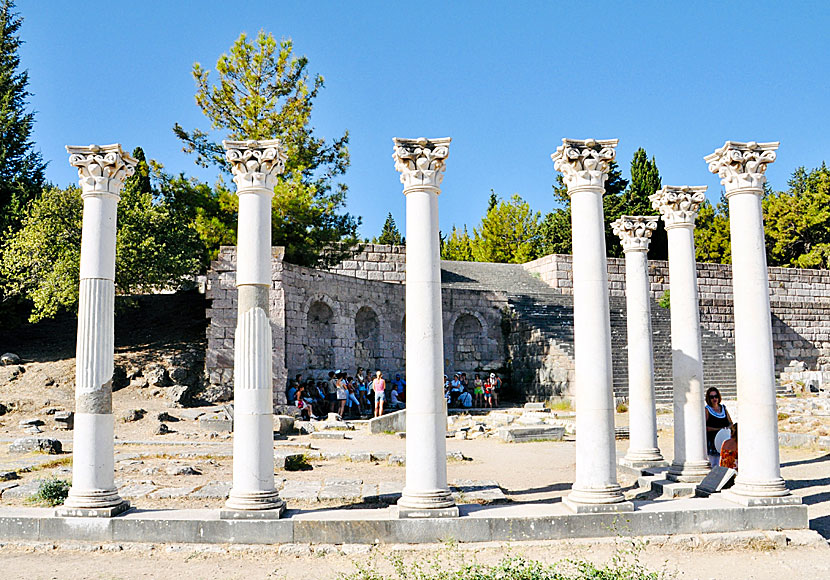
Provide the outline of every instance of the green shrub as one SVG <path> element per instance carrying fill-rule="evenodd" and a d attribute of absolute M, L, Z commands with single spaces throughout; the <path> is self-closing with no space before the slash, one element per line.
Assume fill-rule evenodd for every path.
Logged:
<path fill-rule="evenodd" d="M 39 487 L 37 492 L 29 498 L 29 502 L 53 506 L 62 505 L 68 496 L 71 485 L 69 481 L 55 477 L 51 477 L 40 481 Z"/>
<path fill-rule="evenodd" d="M 663 293 L 660 298 L 658 302 L 659 306 L 666 309 L 670 309 L 670 290 L 666 289 Z"/>

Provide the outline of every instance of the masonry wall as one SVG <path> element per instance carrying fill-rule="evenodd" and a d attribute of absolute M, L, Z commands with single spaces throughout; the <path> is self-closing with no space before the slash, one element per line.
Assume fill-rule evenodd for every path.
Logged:
<path fill-rule="evenodd" d="M 830 371 L 830 271 L 782 268 L 769 268 L 773 339 L 777 373 L 782 372 L 793 359 L 807 363 L 808 369 Z M 701 312 L 701 323 L 703 327 L 730 341 L 734 342 L 734 327 L 731 265 L 697 263 L 697 270 Z M 538 273 L 543 281 L 566 294 L 573 293 L 572 266 L 572 255 L 550 255 L 523 265 L 528 271 Z M 651 261 L 649 265 L 650 289 L 653 297 L 658 300 L 670 287 L 668 261 Z M 624 297 L 625 260 L 617 258 L 608 258 L 609 294 Z"/>
<path fill-rule="evenodd" d="M 405 286 L 394 281 L 373 280 L 356 274 L 378 272 L 364 267 L 374 262 L 360 262 L 360 267 L 325 271 L 307 268 L 283 262 L 283 248 L 274 248 L 272 263 L 271 311 L 274 352 L 274 405 L 285 404 L 285 379 L 299 373 L 304 376 L 325 377 L 330 370 L 342 369 L 353 373 L 359 365 L 370 370 L 381 369 L 388 378 L 398 372 L 405 373 Z M 503 312 L 507 305 L 506 295 L 496 292 L 455 289 L 447 289 L 442 294 L 445 365 L 447 372 L 488 373 L 494 370 L 505 372 L 507 351 L 502 328 Z M 207 297 L 213 301 L 207 315 L 210 319 L 206 365 L 209 380 L 208 395 L 214 400 L 232 399 L 234 330 L 236 324 L 235 247 L 222 247 L 217 261 L 213 262 L 207 278 Z M 382 256 L 401 256 L 398 252 L 390 251 Z"/>

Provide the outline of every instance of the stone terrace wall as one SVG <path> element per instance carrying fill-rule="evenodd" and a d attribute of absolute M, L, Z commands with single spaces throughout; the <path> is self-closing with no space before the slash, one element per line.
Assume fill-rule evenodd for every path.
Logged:
<path fill-rule="evenodd" d="M 342 369 L 353 373 L 358 365 L 372 370 L 379 368 L 388 376 L 405 371 L 404 341 L 405 323 L 405 289 L 403 285 L 338 273 L 311 269 L 283 262 L 283 248 L 274 248 L 272 259 L 271 311 L 274 353 L 274 405 L 284 405 L 286 377 L 299 373 L 308 376 L 324 377 L 329 370 Z M 464 371 L 469 373 L 505 370 L 506 350 L 502 328 L 502 311 L 507 305 L 506 295 L 496 292 L 461 289 L 446 289 L 442 292 L 445 364 L 447 372 Z M 232 399 L 234 336 L 236 321 L 237 294 L 235 286 L 235 247 L 222 247 L 218 260 L 212 263 L 207 279 L 207 297 L 213 301 L 206 314 L 210 319 L 206 365 L 209 378 L 208 394 L 215 400 Z M 374 272 L 379 270 L 348 269 L 348 272 Z"/>
<path fill-rule="evenodd" d="M 830 271 L 781 268 L 769 268 L 773 339 L 776 362 L 776 371 L 780 373 L 793 359 L 805 362 L 809 369 L 830 371 Z M 731 265 L 697 263 L 697 269 L 702 327 L 730 341 L 734 340 L 733 300 L 731 279 L 732 275 Z M 543 281 L 566 294 L 572 294 L 572 255 L 550 255 L 524 265 L 528 271 L 537 272 Z M 653 261 L 648 264 L 652 296 L 657 300 L 669 286 L 668 261 Z M 612 296 L 624 296 L 624 259 L 608 258 L 609 289 Z"/>
<path fill-rule="evenodd" d="M 830 271 L 822 270 L 807 270 L 784 268 L 769 268 L 771 299 L 792 302 L 812 302 L 816 300 L 830 302 Z M 550 255 L 524 264 L 526 270 L 538 273 L 543 281 L 567 294 L 573 294 L 572 255 Z M 697 269 L 699 294 L 701 299 L 724 300 L 732 300 L 731 266 L 711 263 L 697 263 Z M 653 297 L 658 298 L 669 288 L 669 270 L 667 261 L 649 261 L 650 289 Z M 607 258 L 610 295 L 625 296 L 625 260 L 621 258 Z"/>
<path fill-rule="evenodd" d="M 346 276 L 350 276 L 362 279 L 398 283 L 404 283 L 405 277 L 406 247 L 380 244 L 364 244 L 360 252 L 355 255 L 352 259 L 344 261 L 329 269 L 329 271 Z"/>

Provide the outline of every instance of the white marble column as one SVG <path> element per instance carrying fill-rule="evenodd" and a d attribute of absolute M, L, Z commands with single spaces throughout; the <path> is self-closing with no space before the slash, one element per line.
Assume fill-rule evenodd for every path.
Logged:
<path fill-rule="evenodd" d="M 272 337 L 269 314 L 269 296 L 271 284 L 271 203 L 278 177 L 283 172 L 286 155 L 278 140 L 261 141 L 224 141 L 223 145 L 234 176 L 239 203 L 238 219 L 236 284 L 238 291 L 238 317 L 235 335 L 234 376 L 233 484 L 221 518 L 278 518 L 284 509 L 284 502 L 278 497 L 274 477 L 272 355 Z"/>
<path fill-rule="evenodd" d="M 624 511 L 633 509 L 633 505 L 625 500 L 616 477 L 616 457 L 614 423 L 614 403 L 612 386 L 611 341 L 603 204 L 604 186 L 608 174 L 609 162 L 614 159 L 617 140 L 579 140 L 563 139 L 563 143 L 552 156 L 555 168 L 563 174 L 571 202 L 573 241 L 574 338 L 575 346 L 576 456 L 576 476 L 572 491 L 564 501 L 575 512 Z"/>
<path fill-rule="evenodd" d="M 728 141 L 705 159 L 710 171 L 719 175 L 728 200 L 730 220 L 735 330 L 735 343 L 739 428 L 738 446 L 739 470 L 735 485 L 723 495 L 745 505 L 760 505 L 784 503 L 801 503 L 787 489 L 780 473 L 774 358 L 771 325 L 768 272 L 765 251 L 765 240 L 761 202 L 764 188 L 766 165 L 775 161 L 779 143 L 744 143 Z"/>
<path fill-rule="evenodd" d="M 679 482 L 699 482 L 707 475 L 710 469 L 706 447 L 703 370 L 694 235 L 695 221 L 699 207 L 705 198 L 706 186 L 666 186 L 649 197 L 653 207 L 661 213 L 667 231 L 669 259 L 671 335 L 673 380 L 674 434 L 674 457 L 668 473 L 668 479 Z"/>
<path fill-rule="evenodd" d="M 613 232 L 619 236 L 625 256 L 626 278 L 627 357 L 628 361 L 630 443 L 626 456 L 619 461 L 621 465 L 638 469 L 667 465 L 658 447 L 657 434 L 650 297 L 647 254 L 652 233 L 657 227 L 658 216 L 624 216 L 612 223 Z"/>
<path fill-rule="evenodd" d="M 400 172 L 406 198 L 406 227 L 407 245 L 406 268 L 406 371 L 407 375 L 406 444 L 406 484 L 395 510 L 399 517 L 453 517 L 459 514 L 447 484 L 446 453 L 446 413 L 443 395 L 443 340 L 438 213 L 438 198 L 451 139 L 395 139 L 394 143 L 395 169 Z"/>
<path fill-rule="evenodd" d="M 117 204 L 126 178 L 133 174 L 137 161 L 122 151 L 120 144 L 102 146 L 66 147 L 71 165 L 77 167 L 84 205 L 80 265 L 80 279 L 76 367 L 76 393 L 72 485 L 64 507 L 57 510 L 57 515 L 76 516 L 114 516 L 130 507 L 119 495 L 114 483 L 114 424 L 112 410 L 112 382 L 114 358 L 114 293 Z"/>

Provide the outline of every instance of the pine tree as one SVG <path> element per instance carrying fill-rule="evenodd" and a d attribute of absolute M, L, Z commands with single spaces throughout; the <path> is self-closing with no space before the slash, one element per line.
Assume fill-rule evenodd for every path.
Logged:
<path fill-rule="evenodd" d="M 379 237 L 373 239 L 373 243 L 392 245 L 405 245 L 405 240 L 400 233 L 391 212 L 389 212 Z"/>
<path fill-rule="evenodd" d="M 306 266 L 327 265 L 339 262 L 350 253 L 349 248 L 358 242 L 357 230 L 361 220 L 347 213 L 340 213 L 345 207 L 347 186 L 336 181 L 349 167 L 348 132 L 330 142 L 316 136 L 310 123 L 313 104 L 324 84 L 323 76 L 309 74 L 307 58 L 295 56 L 291 39 L 284 39 L 278 43 L 271 34 L 261 31 L 253 41 L 243 33 L 216 63 L 216 80 L 212 79 L 209 72 L 196 62 L 192 72 L 197 85 L 196 100 L 214 130 L 221 131 L 224 138 L 239 140 L 280 138 L 286 150 L 287 158 L 284 174 L 279 179 L 273 200 L 272 239 L 274 244 L 286 247 L 286 261 Z M 229 169 L 221 143 L 208 133 L 197 129 L 188 132 L 177 123 L 172 130 L 184 143 L 184 151 L 196 154 L 196 163 L 204 167 L 215 166 L 228 173 Z M 223 233 L 233 232 L 235 226 L 227 222 L 223 224 Z M 213 217 L 230 219 L 232 212 L 224 212 Z"/>
<path fill-rule="evenodd" d="M 445 260 L 464 261 L 475 261 L 473 249 L 473 242 L 468 233 L 466 224 L 461 234 L 454 225 L 451 234 L 448 239 L 443 242 L 441 253 L 441 258 Z"/>
<path fill-rule="evenodd" d="M 28 92 L 28 72 L 20 69 L 19 49 L 23 42 L 18 35 L 22 20 L 14 10 L 14 0 L 0 0 L 0 80 L 0 233 L 5 233 L 9 228 L 16 229 L 19 225 L 27 203 L 38 195 L 43 186 L 45 165 L 39 152 L 34 151 L 31 137 L 35 113 L 26 111 Z"/>
<path fill-rule="evenodd" d="M 513 195 L 508 202 L 503 200 L 493 205 L 492 200 L 497 198 L 494 192 L 491 196 L 491 208 L 482 220 L 479 228 L 473 230 L 472 250 L 476 261 L 485 262 L 514 263 L 523 263 L 534 259 L 538 251 L 539 239 L 539 229 L 538 225 L 540 214 L 531 210 L 530 205 L 517 194 Z"/>

